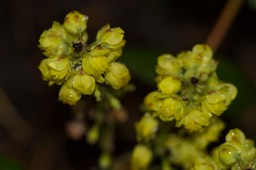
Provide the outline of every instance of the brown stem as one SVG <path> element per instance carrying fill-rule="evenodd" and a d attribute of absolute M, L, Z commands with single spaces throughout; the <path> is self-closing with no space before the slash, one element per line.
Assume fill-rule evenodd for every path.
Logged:
<path fill-rule="evenodd" d="M 206 45 L 207 44 L 211 47 L 213 51 L 216 51 L 218 48 L 226 33 L 230 27 L 243 2 L 245 1 L 243 0 L 228 0 L 218 19 L 215 24 L 215 25 L 212 30 L 206 41 Z"/>

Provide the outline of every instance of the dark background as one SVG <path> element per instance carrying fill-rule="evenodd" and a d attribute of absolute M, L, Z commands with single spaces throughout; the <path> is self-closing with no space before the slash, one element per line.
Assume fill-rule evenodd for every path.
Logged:
<path fill-rule="evenodd" d="M 147 72 L 147 62 L 156 64 L 156 56 L 165 53 L 171 53 L 175 55 L 182 50 L 189 50 L 197 43 L 204 43 L 209 35 L 219 15 L 225 4 L 224 0 L 192 1 L 182 0 L 178 1 L 170 0 L 161 0 L 157 1 L 149 0 L 105 0 L 85 0 L 81 1 L 63 0 L 0 0 L 0 84 L 1 88 L 0 113 L 0 155 L 20 163 L 28 169 L 46 170 L 57 169 L 67 170 L 74 169 L 87 169 L 96 163 L 99 151 L 97 147 L 89 147 L 83 139 L 75 141 L 67 137 L 65 129 L 66 122 L 72 118 L 69 106 L 63 104 L 57 100 L 59 86 L 49 87 L 41 78 L 41 74 L 38 69 L 38 65 L 44 57 L 38 47 L 38 40 L 43 30 L 50 28 L 53 20 L 62 22 L 66 14 L 72 10 L 77 10 L 89 16 L 88 27 L 89 41 L 93 41 L 98 29 L 107 23 L 114 27 L 118 26 L 125 30 L 125 37 L 127 44 L 124 49 L 124 61 L 128 61 L 127 66 L 131 68 L 134 77 L 132 81 L 137 87 L 135 92 L 123 99 L 124 106 L 128 108 L 130 120 L 119 127 L 117 134 L 117 149 L 123 151 L 131 149 L 135 141 L 133 129 L 133 124 L 141 115 L 139 106 L 145 95 L 154 88 L 151 81 L 143 77 Z M 224 118 L 227 124 L 227 128 L 240 127 L 248 137 L 255 139 L 256 104 L 255 100 L 256 70 L 256 11 L 246 0 L 237 16 L 217 51 L 215 58 L 224 64 L 220 65 L 219 75 L 223 80 L 232 82 L 238 86 L 239 93 L 238 98 Z M 144 60 L 147 53 L 149 57 L 141 67 L 145 72 L 136 72 L 133 61 Z"/>

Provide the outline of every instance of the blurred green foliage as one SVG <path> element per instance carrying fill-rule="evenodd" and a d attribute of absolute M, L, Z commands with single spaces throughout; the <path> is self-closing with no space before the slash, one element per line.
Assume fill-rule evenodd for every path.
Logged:
<path fill-rule="evenodd" d="M 8 159 L 2 156 L 0 156 L 0 170 L 22 170 L 21 166 L 16 161 Z"/>

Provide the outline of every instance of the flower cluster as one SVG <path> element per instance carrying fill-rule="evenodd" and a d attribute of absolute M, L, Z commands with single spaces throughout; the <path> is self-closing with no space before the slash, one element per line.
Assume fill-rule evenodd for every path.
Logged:
<path fill-rule="evenodd" d="M 40 45 L 38 46 L 43 50 L 43 54 L 48 57 L 42 60 L 39 67 L 44 80 L 49 81 L 49 85 L 57 84 L 62 86 L 59 92 L 59 100 L 70 105 L 74 105 L 80 99 L 82 95 L 91 95 L 95 90 L 98 82 L 100 84 L 105 83 L 115 89 L 119 89 L 125 86 L 130 81 L 130 75 L 129 71 L 124 64 L 115 61 L 122 55 L 122 48 L 125 44 L 124 36 L 124 32 L 120 27 L 111 28 L 109 24 L 102 27 L 98 32 L 95 41 L 89 45 L 87 44 L 88 36 L 86 31 L 87 25 L 88 17 L 76 11 L 72 11 L 66 15 L 63 25 L 55 21 L 54 21 L 51 28 L 42 33 L 39 41 Z"/>
<path fill-rule="evenodd" d="M 256 167 L 256 149 L 254 145 L 254 143 L 251 139 L 247 139 L 242 131 L 238 129 L 232 129 L 227 133 L 226 138 L 226 142 L 225 142 L 218 147 L 214 149 L 212 156 L 207 155 L 203 157 L 198 158 L 195 162 L 192 169 L 195 170 L 207 169 L 208 170 L 217 170 L 221 169 L 226 170 L 230 169 L 234 170 L 249 169 L 255 169 Z"/>
<path fill-rule="evenodd" d="M 217 63 L 212 57 L 213 55 L 212 50 L 206 45 L 199 44 L 194 46 L 192 50 L 179 53 L 176 57 L 170 54 L 164 54 L 158 57 L 158 63 L 156 67 L 156 71 L 158 75 L 156 79 L 158 89 L 149 93 L 145 98 L 144 103 L 147 111 L 159 117 L 163 121 L 170 121 L 175 120 L 177 128 L 183 126 L 190 131 L 200 131 L 210 124 L 212 118 L 220 115 L 225 111 L 237 94 L 237 90 L 235 86 L 229 83 L 226 83 L 219 80 L 216 73 Z"/>

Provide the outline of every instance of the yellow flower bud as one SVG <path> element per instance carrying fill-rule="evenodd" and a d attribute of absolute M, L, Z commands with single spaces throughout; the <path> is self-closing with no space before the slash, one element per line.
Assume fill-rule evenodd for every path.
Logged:
<path fill-rule="evenodd" d="M 104 75 L 105 79 L 107 84 L 111 85 L 114 89 L 119 89 L 125 86 L 129 81 L 131 77 L 129 71 L 126 66 L 120 63 L 114 62 L 110 64 L 108 69 L 106 73 Z"/>
<path fill-rule="evenodd" d="M 230 145 L 226 143 L 222 144 L 219 148 L 219 160 L 224 164 L 229 166 L 233 165 L 237 161 L 239 153 L 238 153 L 237 149 Z"/>
<path fill-rule="evenodd" d="M 75 89 L 71 87 L 69 87 L 65 84 L 63 84 L 59 92 L 59 100 L 63 102 L 64 103 L 71 104 L 69 105 L 74 105 L 78 102 L 76 101 L 79 101 L 82 95 L 82 94 Z"/>
<path fill-rule="evenodd" d="M 141 145 L 137 145 L 134 149 L 132 153 L 131 163 L 132 169 L 133 170 L 147 170 L 150 163 L 151 163 L 153 155 L 152 152 L 147 146 L 143 145 L 139 144 Z"/>
<path fill-rule="evenodd" d="M 82 66 L 86 74 L 88 74 L 92 75 L 96 77 L 101 77 L 101 73 L 102 74 L 106 71 L 108 67 L 108 63 L 106 57 L 104 56 L 97 56 L 85 55 L 83 59 L 82 60 Z"/>
<path fill-rule="evenodd" d="M 146 114 L 145 114 L 140 121 L 135 124 L 135 126 L 137 134 L 137 139 L 140 140 L 145 139 L 146 141 L 151 139 L 153 136 L 154 138 L 154 136 L 158 129 L 158 121 L 151 116 L 152 115 Z"/>
<path fill-rule="evenodd" d="M 51 58 L 47 58 L 41 61 L 39 68 L 42 73 L 44 79 L 47 80 L 51 80 L 56 81 L 57 84 L 59 82 L 57 81 L 63 80 L 67 75 L 71 69 L 71 67 L 67 58 L 57 57 L 53 57 Z"/>
<path fill-rule="evenodd" d="M 170 76 L 168 76 L 164 78 L 158 83 L 158 88 L 162 93 L 171 95 L 177 93 L 179 90 L 180 92 L 181 86 L 181 81 L 177 78 Z"/>
<path fill-rule="evenodd" d="M 158 112 L 160 118 L 164 121 L 170 121 L 174 119 L 174 117 L 177 121 L 179 119 L 183 116 L 184 110 L 184 106 L 182 100 L 177 97 L 179 96 L 174 97 L 170 97 L 165 99 L 164 100 L 159 111 Z"/>
<path fill-rule="evenodd" d="M 250 139 L 246 139 L 243 146 L 242 153 L 240 155 L 241 160 L 244 162 L 252 162 L 256 160 L 256 148 L 254 146 L 254 141 Z"/>
<path fill-rule="evenodd" d="M 199 63 L 207 62 L 211 60 L 212 58 L 213 53 L 210 47 L 206 45 L 200 44 L 196 44 L 192 49 L 194 60 L 195 61 Z"/>
<path fill-rule="evenodd" d="M 164 76 L 168 75 L 179 76 L 181 72 L 182 64 L 182 62 L 178 59 L 172 55 L 170 54 L 164 54 L 160 56 L 159 56 L 157 60 L 158 63 L 156 67 L 156 71 L 159 75 Z"/>
<path fill-rule="evenodd" d="M 79 35 L 86 30 L 87 26 L 88 16 L 86 16 L 76 11 L 71 11 L 73 12 L 68 13 L 65 18 L 64 23 L 63 25 L 65 29 L 69 32 L 73 34 L 79 34 Z"/>
<path fill-rule="evenodd" d="M 192 109 L 194 110 L 190 111 L 190 113 L 189 113 L 192 119 L 197 123 L 203 126 L 208 126 L 210 123 L 210 118 L 213 116 L 210 114 L 206 114 L 200 110 L 196 109 Z"/>
<path fill-rule="evenodd" d="M 97 125 L 95 125 L 88 131 L 87 135 L 87 139 L 88 143 L 93 144 L 95 144 L 99 139 L 99 134 L 100 136 L 99 131 L 99 126 Z"/>
<path fill-rule="evenodd" d="M 237 89 L 233 84 L 227 83 L 221 83 L 220 85 L 216 87 L 216 91 L 217 90 L 223 94 L 224 94 L 226 98 L 225 103 L 226 106 L 230 105 L 230 103 L 234 100 L 237 95 Z"/>
<path fill-rule="evenodd" d="M 159 98 L 160 95 L 161 97 L 161 93 L 158 91 L 152 91 L 154 92 L 150 92 L 144 99 L 144 103 L 147 109 L 149 110 L 158 111 L 160 108 L 162 104 L 162 102 Z"/>
<path fill-rule="evenodd" d="M 225 95 L 215 91 L 214 91 L 212 92 L 211 92 L 205 96 L 205 100 L 203 101 L 206 107 L 211 113 L 216 115 L 219 116 L 224 112 L 227 108 L 225 104 L 226 97 Z"/>
<path fill-rule="evenodd" d="M 244 144 L 246 138 L 244 134 L 240 129 L 236 128 L 237 129 L 233 129 L 228 132 L 225 138 L 226 139 L 226 143 L 227 142 L 238 150 L 240 151 L 242 148 Z"/>
<path fill-rule="evenodd" d="M 191 114 L 189 114 L 186 116 L 182 119 L 181 118 L 181 122 L 178 122 L 176 126 L 179 127 L 183 124 L 185 128 L 186 129 L 191 132 L 194 132 L 203 130 L 202 125 L 198 124 L 192 117 L 193 115 Z"/>
<path fill-rule="evenodd" d="M 102 43 L 105 43 L 111 46 L 115 46 L 121 43 L 123 39 L 124 35 L 124 31 L 119 27 L 114 28 L 110 28 L 108 24 L 107 26 L 105 26 L 101 29 L 97 35 L 97 39 L 100 39 Z"/>
<path fill-rule="evenodd" d="M 110 154 L 108 153 L 102 153 L 100 156 L 99 161 L 98 165 L 99 163 L 100 168 L 105 169 L 109 169 L 112 163 L 112 158 Z"/>
<path fill-rule="evenodd" d="M 95 88 L 95 81 L 94 77 L 91 76 L 83 73 L 79 73 L 77 74 L 76 74 L 68 80 L 67 85 L 70 87 L 72 87 L 80 92 L 85 95 L 90 95 L 94 92 Z"/>
<path fill-rule="evenodd" d="M 52 28 L 43 32 L 40 37 L 39 42 L 40 43 L 39 47 L 43 50 L 44 50 L 44 54 L 49 57 L 53 56 L 66 55 L 70 55 L 72 52 L 72 48 L 71 48 L 69 43 L 66 40 L 66 33 L 63 27 L 58 22 L 54 21 L 52 25 Z"/>

